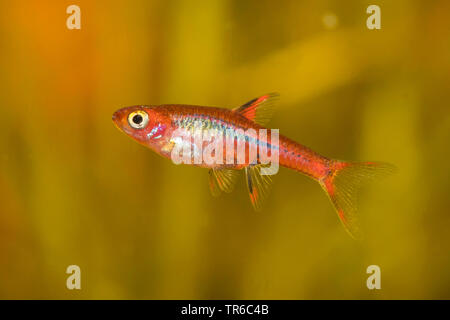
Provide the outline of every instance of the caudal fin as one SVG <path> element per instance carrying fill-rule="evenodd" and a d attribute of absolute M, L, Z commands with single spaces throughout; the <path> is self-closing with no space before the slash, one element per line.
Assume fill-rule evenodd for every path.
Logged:
<path fill-rule="evenodd" d="M 353 238 L 360 239 L 362 236 L 356 216 L 356 199 L 359 188 L 367 182 L 389 175 L 395 171 L 395 166 L 387 163 L 377 162 L 354 162 L 334 161 L 332 165 L 330 174 L 320 181 L 321 185 L 327 193 L 337 211 L 339 217 L 345 228 Z"/>

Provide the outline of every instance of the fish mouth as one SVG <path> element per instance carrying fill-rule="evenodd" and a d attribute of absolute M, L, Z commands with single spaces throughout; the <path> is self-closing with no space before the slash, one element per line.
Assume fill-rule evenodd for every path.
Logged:
<path fill-rule="evenodd" d="M 117 112 L 114 112 L 112 116 L 112 120 L 113 122 L 117 122 L 119 118 L 119 111 L 115 111 Z"/>
<path fill-rule="evenodd" d="M 112 120 L 114 124 L 119 130 L 123 130 L 121 122 L 122 116 L 122 110 L 117 110 L 119 111 L 114 112 L 112 116 Z"/>

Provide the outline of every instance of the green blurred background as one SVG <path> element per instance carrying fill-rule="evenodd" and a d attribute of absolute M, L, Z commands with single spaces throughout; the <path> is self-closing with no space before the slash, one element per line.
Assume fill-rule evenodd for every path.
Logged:
<path fill-rule="evenodd" d="M 0 298 L 246 299 L 361 298 L 365 299 L 450 298 L 450 200 L 449 195 L 450 85 L 450 1 L 237 1 L 86 1 L 47 1 L 1 1 L 0 11 Z M 324 155 L 339 159 L 388 161 L 400 167 L 398 174 L 364 189 L 358 203 L 367 241 L 360 243 L 349 238 L 322 189 L 313 181 L 283 167 L 277 176 L 266 208 L 258 214 L 252 210 L 242 178 L 234 193 L 215 198 L 208 193 L 207 170 L 185 166 L 176 166 L 141 146 L 117 130 L 110 119 L 114 110 L 136 104 L 178 103 L 233 107 L 273 90 L 282 94 L 271 127 Z M 381 30 L 366 29 L 366 7 L 372 3 L 381 6 Z M 81 267 L 81 291 L 66 289 L 66 268 L 73 263 Z M 81 7 L 81 30 L 66 29 L 66 8 L 73 3 Z M 381 290 L 368 291 L 366 268 L 373 263 L 381 267 Z"/>

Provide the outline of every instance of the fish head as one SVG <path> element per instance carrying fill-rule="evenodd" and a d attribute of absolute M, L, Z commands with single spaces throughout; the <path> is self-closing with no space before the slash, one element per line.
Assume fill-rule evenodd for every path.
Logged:
<path fill-rule="evenodd" d="M 170 125 L 170 118 L 162 109 L 155 106 L 132 106 L 117 110 L 113 115 L 112 119 L 117 128 L 133 139 L 140 143 L 151 147 L 153 145 L 159 143 L 166 134 Z"/>

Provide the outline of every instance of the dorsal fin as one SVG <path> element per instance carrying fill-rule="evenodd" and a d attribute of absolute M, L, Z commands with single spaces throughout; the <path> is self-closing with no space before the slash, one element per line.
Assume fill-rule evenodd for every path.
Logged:
<path fill-rule="evenodd" d="M 276 93 L 270 93 L 254 99 L 237 108 L 233 109 L 233 112 L 239 113 L 246 118 L 260 125 L 264 125 L 268 123 L 273 114 L 274 101 L 278 99 L 279 95 Z"/>

